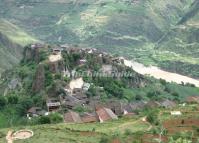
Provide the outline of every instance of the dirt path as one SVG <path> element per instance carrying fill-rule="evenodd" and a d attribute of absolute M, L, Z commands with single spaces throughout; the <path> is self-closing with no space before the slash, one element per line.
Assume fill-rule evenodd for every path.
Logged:
<path fill-rule="evenodd" d="M 142 121 L 149 125 L 148 129 L 145 131 L 147 131 L 151 130 L 153 126 L 151 125 L 152 124 L 147 121 L 147 117 L 146 116 L 140 119 L 142 120 Z"/>
<path fill-rule="evenodd" d="M 152 125 L 148 122 L 146 120 L 142 120 L 147 118 L 145 117 L 141 117 L 143 118 L 140 118 L 137 120 L 130 122 L 124 123 L 116 127 L 111 128 L 112 132 L 113 131 L 119 128 L 122 132 L 123 131 L 127 128 L 134 125 L 135 124 L 139 122 L 144 122 L 142 123 L 146 124 L 150 126 L 145 130 L 148 131 L 152 128 Z"/>
<path fill-rule="evenodd" d="M 128 60 L 124 60 L 124 64 L 129 67 L 130 67 L 137 72 L 143 75 L 149 75 L 154 77 L 155 78 L 159 79 L 163 79 L 167 81 L 168 82 L 175 82 L 179 84 L 183 83 L 182 82 L 186 83 L 190 83 L 196 85 L 198 88 L 199 86 L 199 80 L 198 80 L 185 76 L 175 73 L 168 72 L 158 68 L 159 67 L 151 66 L 147 67 L 142 64 L 132 61 Z"/>
<path fill-rule="evenodd" d="M 8 131 L 6 138 L 7 142 L 8 143 L 13 143 L 12 133 L 14 133 L 12 131 Z"/>

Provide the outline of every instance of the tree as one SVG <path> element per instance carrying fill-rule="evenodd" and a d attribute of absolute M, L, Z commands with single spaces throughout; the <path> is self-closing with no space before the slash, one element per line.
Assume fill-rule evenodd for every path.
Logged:
<path fill-rule="evenodd" d="M 27 110 L 33 106 L 33 102 L 31 98 L 24 98 L 20 100 L 19 101 L 17 105 L 18 114 L 22 116 L 24 116 L 26 114 Z"/>
<path fill-rule="evenodd" d="M 100 140 L 100 143 L 108 143 L 109 142 L 109 138 L 106 136 L 102 136 Z"/>
<path fill-rule="evenodd" d="M 157 115 L 156 111 L 152 111 L 148 113 L 147 117 L 147 121 L 151 123 L 152 124 L 158 124 Z"/>
<path fill-rule="evenodd" d="M 18 102 L 18 97 L 14 95 L 10 96 L 8 96 L 7 100 L 8 98 L 8 103 L 11 104 L 17 104 Z"/>
<path fill-rule="evenodd" d="M 175 97 L 179 97 L 179 94 L 177 92 L 173 92 L 172 95 Z"/>
<path fill-rule="evenodd" d="M 135 97 L 135 100 L 139 101 L 143 99 L 142 96 L 137 94 Z"/>
<path fill-rule="evenodd" d="M 57 80 L 61 80 L 61 74 L 56 73 L 54 76 L 54 79 Z"/>
<path fill-rule="evenodd" d="M 59 123 L 63 122 L 63 117 L 58 113 L 54 113 L 49 115 L 50 121 L 50 123 Z"/>
<path fill-rule="evenodd" d="M 166 85 L 167 84 L 166 80 L 162 79 L 160 79 L 160 82 L 162 85 Z"/>
<path fill-rule="evenodd" d="M 7 103 L 6 99 L 4 98 L 6 97 L 1 96 L 0 99 L 0 109 L 4 108 Z"/>
<path fill-rule="evenodd" d="M 39 124 L 50 124 L 51 122 L 50 118 L 47 116 L 41 116 L 38 121 Z"/>

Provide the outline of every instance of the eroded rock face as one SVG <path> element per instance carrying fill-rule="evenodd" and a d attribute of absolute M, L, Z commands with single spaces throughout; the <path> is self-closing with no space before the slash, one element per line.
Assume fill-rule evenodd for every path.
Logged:
<path fill-rule="evenodd" d="M 39 63 L 41 58 L 40 55 L 40 49 L 42 48 L 35 48 L 37 47 L 34 48 L 30 47 L 26 47 L 24 51 L 24 62 L 33 61 L 37 63 Z"/>
<path fill-rule="evenodd" d="M 33 92 L 39 92 L 43 90 L 44 89 L 45 79 L 45 69 L 43 64 L 39 64 L 39 65 L 36 71 L 35 76 L 32 87 Z"/>
<path fill-rule="evenodd" d="M 53 73 L 61 73 L 65 68 L 64 69 L 64 65 L 63 61 L 58 61 L 54 62 L 50 62 L 49 65 L 49 70 Z"/>

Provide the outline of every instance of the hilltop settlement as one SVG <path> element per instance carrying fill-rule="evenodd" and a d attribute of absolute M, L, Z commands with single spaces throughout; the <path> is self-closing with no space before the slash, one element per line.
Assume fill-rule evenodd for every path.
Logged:
<path fill-rule="evenodd" d="M 194 134 L 193 138 L 198 135 L 198 119 L 199 89 L 192 84 L 186 83 L 177 84 L 175 83 L 169 83 L 162 79 L 157 80 L 147 75 L 142 75 L 134 71 L 132 67 L 124 65 L 124 58 L 109 54 L 105 52 L 90 48 L 82 48 L 69 45 L 52 45 L 36 43 L 25 47 L 20 65 L 11 70 L 7 70 L 1 77 L 0 88 L 3 94 L 0 98 L 1 121 L 0 126 L 6 128 L 15 125 L 27 125 L 50 124 L 62 123 L 65 125 L 76 125 L 74 128 L 86 124 L 87 128 L 91 128 L 93 133 L 96 128 L 100 132 L 106 129 L 106 131 L 112 131 L 115 127 L 102 127 L 109 124 L 119 124 L 118 127 L 122 127 L 121 131 L 128 129 L 133 132 L 140 131 L 145 134 L 139 134 L 138 140 L 142 139 L 145 140 L 159 137 L 157 130 L 161 127 L 168 131 L 168 136 L 165 134 L 162 139 L 167 140 L 169 136 L 177 134 L 178 130 L 187 131 L 187 126 Z M 92 127 L 99 124 L 102 126 Z"/>

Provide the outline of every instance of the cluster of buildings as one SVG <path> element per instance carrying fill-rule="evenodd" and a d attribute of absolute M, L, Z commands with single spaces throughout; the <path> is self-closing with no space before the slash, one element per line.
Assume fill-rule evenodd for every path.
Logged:
<path fill-rule="evenodd" d="M 64 89 L 65 94 L 56 98 L 48 98 L 46 102 L 47 112 L 39 107 L 33 107 L 28 110 L 28 117 L 42 116 L 47 115 L 52 112 L 57 112 L 61 110 L 65 110 L 69 111 L 63 114 L 64 121 L 68 123 L 80 123 L 99 122 L 103 122 L 109 120 L 118 119 L 118 116 L 132 116 L 136 114 L 136 111 L 142 110 L 146 108 L 157 108 L 161 107 L 166 108 L 174 108 L 177 104 L 173 101 L 167 99 L 160 101 L 149 101 L 147 102 L 143 101 L 139 101 L 128 103 L 124 103 L 120 101 L 112 99 L 107 101 L 103 103 L 100 102 L 100 96 L 92 97 L 87 97 L 86 93 L 92 85 L 92 83 L 85 83 L 81 77 L 72 80 Z M 92 54 L 96 55 L 98 62 L 102 62 L 102 69 L 101 67 L 102 72 L 109 73 L 113 70 L 112 64 L 120 64 L 120 65 L 124 64 L 124 58 L 118 57 L 114 57 L 104 52 L 101 52 L 95 49 L 84 49 L 70 48 L 66 45 L 60 46 L 62 47 L 52 49 L 51 61 L 56 61 L 57 58 L 58 60 L 62 59 L 56 56 L 61 56 L 61 51 L 66 50 L 69 54 L 74 53 L 81 53 L 81 55 L 88 54 Z M 189 96 L 186 101 L 188 103 L 199 103 L 199 96 Z M 78 106 L 82 106 L 81 107 L 89 109 L 90 112 L 86 112 L 81 114 L 81 115 L 73 110 Z M 79 65 L 83 65 L 88 61 L 82 57 L 79 61 Z M 180 115 L 179 111 L 172 111 L 170 115 Z M 32 45 L 32 48 L 39 47 L 41 45 Z M 99 93 L 102 88 L 104 87 L 99 87 Z M 66 73 L 66 68 L 65 71 Z"/>
<path fill-rule="evenodd" d="M 173 108 L 177 105 L 175 102 L 168 100 L 162 100 L 161 102 L 153 101 L 146 102 L 142 101 L 140 101 L 129 103 L 124 103 L 120 101 L 114 99 L 101 103 L 96 99 L 97 100 L 93 99 L 90 102 L 88 98 L 88 103 L 86 103 L 87 99 L 84 103 L 84 98 L 83 100 L 79 99 L 76 99 L 74 96 L 70 95 L 65 99 L 61 101 L 60 100 L 52 99 L 48 99 L 47 104 L 48 112 L 41 109 L 42 108 L 36 107 L 32 107 L 32 108 L 28 110 L 28 117 L 41 116 L 47 115 L 52 112 L 56 112 L 65 107 L 67 108 L 67 112 L 63 114 L 63 116 L 64 122 L 69 123 L 85 123 L 98 122 L 102 123 L 109 120 L 114 120 L 118 119 L 119 116 L 131 117 L 138 113 L 136 112 L 142 110 L 146 108 L 156 108 L 160 107 L 167 108 Z M 79 105 L 90 107 L 92 111 L 90 112 L 78 113 L 73 110 L 76 104 Z M 175 111 L 173 111 L 173 114 L 175 114 Z"/>

